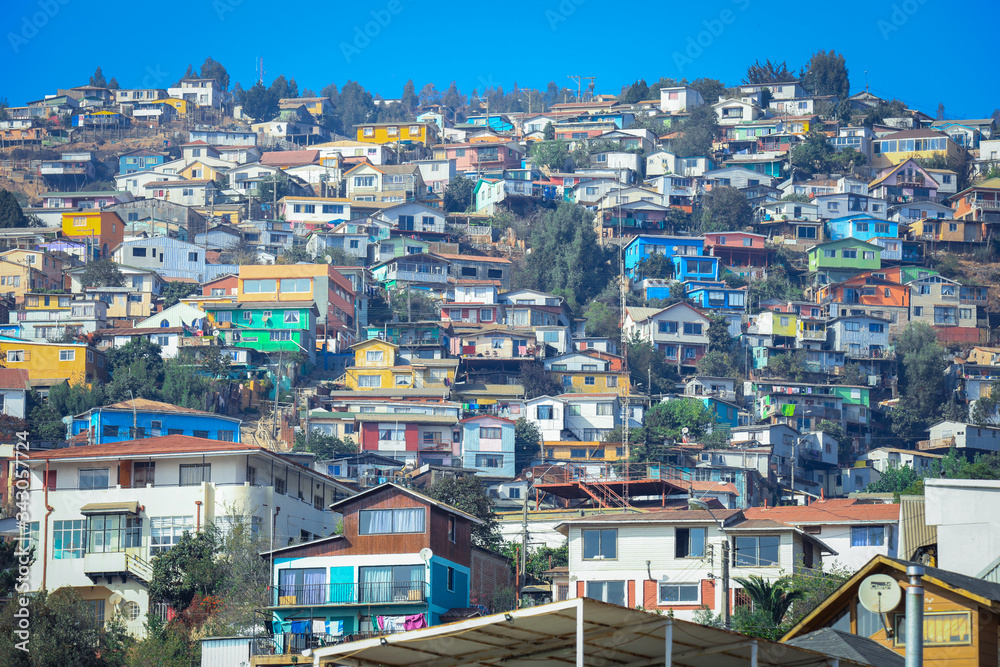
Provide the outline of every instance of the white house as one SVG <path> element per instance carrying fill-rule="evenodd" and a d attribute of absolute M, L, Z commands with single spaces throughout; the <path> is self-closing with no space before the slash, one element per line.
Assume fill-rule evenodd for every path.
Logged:
<path fill-rule="evenodd" d="M 158 173 L 152 170 L 144 170 L 146 171 L 132 172 L 127 174 L 115 176 L 116 190 L 129 193 L 134 197 L 142 197 L 146 196 L 146 185 L 153 182 L 174 181 L 179 181 L 184 180 L 183 177 L 177 174 L 166 174 Z"/>
<path fill-rule="evenodd" d="M 124 613 L 128 631 L 141 635 L 150 603 L 147 587 L 152 575 L 151 559 L 175 546 L 185 532 L 199 531 L 210 523 L 226 531 L 237 521 L 248 521 L 251 530 L 270 537 L 273 544 L 283 544 L 333 534 L 340 516 L 328 509 L 329 505 L 354 493 L 351 489 L 290 459 L 254 445 L 174 435 L 139 440 L 31 452 L 28 456 L 28 495 L 24 541 L 36 549 L 36 559 L 29 569 L 29 589 L 33 591 L 69 586 L 78 590 L 99 623 L 112 616 L 115 606 Z"/>
<path fill-rule="evenodd" d="M 694 366 L 697 362 L 708 350 L 708 329 L 711 322 L 707 316 L 685 302 L 679 302 L 662 309 L 633 307 L 627 307 L 623 333 L 627 337 L 636 335 L 641 339 L 649 342 L 664 353 L 668 361 L 680 365 Z"/>
<path fill-rule="evenodd" d="M 730 99 L 721 100 L 711 106 L 716 113 L 719 125 L 736 125 L 745 122 L 758 120 L 763 114 L 760 108 L 752 102 L 740 99 L 728 98 Z"/>
<path fill-rule="evenodd" d="M 933 424 L 930 428 L 930 439 L 918 442 L 918 449 L 944 452 L 953 447 L 960 450 L 972 450 L 982 452 L 1000 452 L 1000 428 L 974 425 L 953 421 L 945 420 Z"/>
<path fill-rule="evenodd" d="M 201 208 L 214 201 L 218 190 L 214 182 L 206 179 L 184 180 L 175 181 L 163 180 L 146 182 L 143 187 L 144 197 L 151 199 L 159 199 L 182 205 Z"/>
<path fill-rule="evenodd" d="M 326 227 L 327 223 L 351 220 L 351 200 L 346 198 L 340 198 L 286 195 L 279 202 L 279 209 L 297 234 L 303 234 L 307 231 L 306 227 Z"/>
<path fill-rule="evenodd" d="M 0 412 L 16 419 L 24 419 L 28 416 L 26 406 L 27 394 L 30 389 L 29 380 L 29 372 L 25 369 L 1 368 L 0 373 Z"/>
<path fill-rule="evenodd" d="M 995 509 L 1000 501 L 1000 480 L 960 480 L 928 478 L 924 480 L 925 516 L 926 525 L 936 527 L 938 552 L 937 567 L 972 577 L 997 581 L 998 558 L 1000 554 L 1000 520 Z"/>
<path fill-rule="evenodd" d="M 705 101 L 702 95 L 698 90 L 685 86 L 660 88 L 660 110 L 666 113 L 674 114 L 686 112 L 695 107 L 704 105 Z"/>
<path fill-rule="evenodd" d="M 214 79 L 192 78 L 181 79 L 177 87 L 168 88 L 167 92 L 171 98 L 183 99 L 197 106 L 219 108 L 222 104 L 224 94 L 218 82 Z"/>
<path fill-rule="evenodd" d="M 941 459 L 943 455 L 934 453 L 888 447 L 880 447 L 867 452 L 859 459 L 870 461 L 872 466 L 882 474 L 892 468 L 911 467 L 922 476 L 926 476 L 933 468 L 935 462 Z"/>

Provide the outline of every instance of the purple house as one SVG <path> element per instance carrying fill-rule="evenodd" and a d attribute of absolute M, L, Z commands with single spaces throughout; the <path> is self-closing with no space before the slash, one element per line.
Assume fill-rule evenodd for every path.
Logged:
<path fill-rule="evenodd" d="M 42 195 L 43 208 L 99 209 L 109 205 L 132 201 L 133 197 L 129 192 L 109 191 L 100 192 L 49 192 Z"/>
<path fill-rule="evenodd" d="M 940 184 L 930 174 L 911 158 L 897 165 L 883 169 L 878 176 L 869 186 L 869 194 L 874 197 L 886 200 L 890 205 L 909 202 L 937 201 L 937 190 Z"/>

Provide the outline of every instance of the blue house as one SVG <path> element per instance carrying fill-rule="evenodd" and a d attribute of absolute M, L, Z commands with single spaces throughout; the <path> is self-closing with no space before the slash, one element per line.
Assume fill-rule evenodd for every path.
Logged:
<path fill-rule="evenodd" d="M 704 237 L 685 237 L 637 235 L 625 246 L 625 265 L 627 275 L 632 279 L 637 279 L 636 267 L 643 260 L 655 254 L 662 255 L 670 259 L 676 255 L 685 256 L 701 256 L 704 251 Z"/>
<path fill-rule="evenodd" d="M 520 471 L 515 470 L 514 457 L 514 421 L 489 415 L 482 415 L 461 420 L 462 428 L 462 454 L 464 467 L 478 470 L 479 475 L 489 477 L 513 478 Z"/>
<path fill-rule="evenodd" d="M 147 170 L 164 163 L 166 159 L 166 154 L 143 149 L 140 149 L 122 154 L 119 158 L 119 174 L 124 175 Z"/>
<path fill-rule="evenodd" d="M 721 260 L 718 256 L 682 256 L 676 255 L 670 258 L 673 265 L 675 279 L 682 282 L 695 281 L 718 281 Z"/>
<path fill-rule="evenodd" d="M 874 218 L 864 214 L 853 214 L 829 220 L 827 224 L 829 239 L 832 241 L 851 238 L 869 242 L 876 238 L 898 238 L 898 222 Z"/>
<path fill-rule="evenodd" d="M 719 424 L 723 424 L 733 428 L 739 426 L 739 406 L 734 403 L 722 400 L 716 397 L 706 396 L 700 399 L 705 406 L 715 417 L 715 422 Z"/>
<path fill-rule="evenodd" d="M 742 312 L 746 310 L 746 288 L 732 288 L 720 281 L 689 281 L 684 284 L 686 296 L 702 308 L 714 310 L 718 309 Z"/>
<path fill-rule="evenodd" d="M 449 610 L 470 607 L 471 572 L 478 558 L 488 558 L 472 547 L 471 528 L 482 520 L 407 488 L 387 482 L 329 506 L 331 510 L 343 514 L 343 533 L 304 543 L 290 545 L 261 554 L 273 563 L 268 605 L 275 653 L 298 654 L 305 649 L 358 637 L 360 633 L 382 635 L 437 625 Z"/>
<path fill-rule="evenodd" d="M 101 444 L 126 441 L 142 438 L 170 435 L 182 435 L 231 442 L 240 442 L 240 427 L 243 421 L 236 418 L 173 405 L 143 398 L 136 398 L 106 406 L 93 408 L 73 418 L 72 435 L 91 444 Z"/>

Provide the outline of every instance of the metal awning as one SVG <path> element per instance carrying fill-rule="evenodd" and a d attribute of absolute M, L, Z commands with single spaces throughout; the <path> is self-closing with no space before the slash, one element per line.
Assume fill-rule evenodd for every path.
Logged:
<path fill-rule="evenodd" d="M 138 501 L 126 501 L 123 502 L 89 503 L 80 508 L 80 512 L 84 514 L 138 514 L 138 509 L 139 505 Z"/>
<path fill-rule="evenodd" d="M 338 665 L 360 666 L 455 667 L 462 665 L 502 665 L 506 667 L 538 667 L 542 665 L 649 667 L 655 665 L 697 667 L 777 666 L 820 667 L 837 664 L 843 667 L 853 667 L 867 664 L 774 642 L 754 638 L 729 631 L 584 598 L 578 598 L 449 624 L 307 651 L 304 655 L 313 660 L 314 667 Z"/>

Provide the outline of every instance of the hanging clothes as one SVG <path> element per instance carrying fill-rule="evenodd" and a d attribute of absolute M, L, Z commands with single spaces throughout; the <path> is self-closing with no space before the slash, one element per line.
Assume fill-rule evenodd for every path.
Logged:
<path fill-rule="evenodd" d="M 308 634 L 311 630 L 311 620 L 293 620 L 291 623 L 291 633 L 296 634 Z"/>
<path fill-rule="evenodd" d="M 378 616 L 378 625 L 380 630 L 387 632 L 401 632 L 405 630 L 406 616 Z"/>
<path fill-rule="evenodd" d="M 425 618 L 423 614 L 417 614 L 415 615 L 410 615 L 405 617 L 404 624 L 404 629 L 408 631 L 428 627 Z"/>

